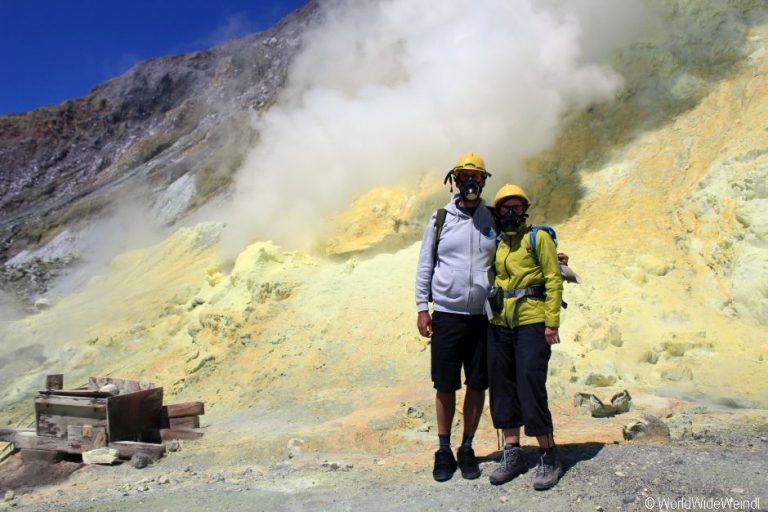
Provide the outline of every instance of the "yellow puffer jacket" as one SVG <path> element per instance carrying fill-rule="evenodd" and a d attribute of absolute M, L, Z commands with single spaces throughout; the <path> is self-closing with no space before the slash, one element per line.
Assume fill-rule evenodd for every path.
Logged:
<path fill-rule="evenodd" d="M 496 272 L 495 285 L 506 291 L 523 288 L 536 284 L 545 284 L 546 300 L 529 297 L 516 298 L 512 297 L 505 298 L 503 310 L 494 314 L 491 324 L 512 327 L 544 322 L 547 327 L 559 327 L 563 285 L 555 243 L 545 230 L 537 230 L 535 243 L 539 261 L 539 265 L 530 252 L 530 227 L 515 235 L 504 235 L 496 250 L 495 265 Z"/>

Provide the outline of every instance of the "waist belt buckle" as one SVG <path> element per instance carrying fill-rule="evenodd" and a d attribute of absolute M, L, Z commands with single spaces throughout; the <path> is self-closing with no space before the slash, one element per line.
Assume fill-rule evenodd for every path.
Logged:
<path fill-rule="evenodd" d="M 546 299 L 546 295 L 545 286 L 538 284 L 540 285 L 532 285 L 527 288 L 526 287 L 526 291 L 530 290 L 529 294 L 532 298 L 544 300 Z"/>

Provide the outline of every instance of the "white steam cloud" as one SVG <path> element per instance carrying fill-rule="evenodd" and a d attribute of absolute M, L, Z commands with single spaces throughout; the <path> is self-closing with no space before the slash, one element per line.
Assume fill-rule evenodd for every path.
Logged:
<path fill-rule="evenodd" d="M 445 0 L 440 3 L 410 0 L 330 1 L 323 6 L 323 20 L 306 35 L 304 51 L 295 59 L 282 100 L 256 122 L 261 137 L 238 174 L 232 208 L 230 241 L 240 247 L 254 238 L 269 238 L 288 245 L 307 240 L 308 233 L 321 229 L 323 215 L 343 209 L 354 196 L 376 185 L 407 183 L 429 169 L 449 169 L 459 154 L 471 150 L 483 155 L 490 170 L 505 179 L 520 178 L 521 162 L 553 144 L 560 120 L 565 112 L 611 98 L 622 85 L 622 79 L 601 61 L 615 49 L 631 41 L 644 17 L 641 2 L 601 0 L 558 1 L 550 0 Z"/>

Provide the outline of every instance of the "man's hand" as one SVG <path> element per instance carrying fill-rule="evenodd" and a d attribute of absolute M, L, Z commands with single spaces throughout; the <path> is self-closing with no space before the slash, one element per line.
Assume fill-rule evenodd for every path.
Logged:
<path fill-rule="evenodd" d="M 545 327 L 545 339 L 547 344 L 551 345 L 559 343 L 560 341 L 557 327 L 551 328 L 553 327 Z"/>
<path fill-rule="evenodd" d="M 558 258 L 559 263 L 567 266 L 568 265 L 569 257 L 566 253 L 558 252 L 557 256 Z"/>
<path fill-rule="evenodd" d="M 432 326 L 432 320 L 429 311 L 422 311 L 418 313 L 417 324 L 418 329 L 421 336 L 427 338 L 431 337 L 433 333 Z"/>

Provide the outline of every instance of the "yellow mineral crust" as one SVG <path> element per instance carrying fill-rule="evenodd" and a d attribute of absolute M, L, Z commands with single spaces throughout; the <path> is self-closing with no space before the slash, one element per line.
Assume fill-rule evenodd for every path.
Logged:
<path fill-rule="evenodd" d="M 282 449 L 289 438 L 298 436 L 320 449 L 400 450 L 418 443 L 433 444 L 435 428 L 427 342 L 417 335 L 413 285 L 421 232 L 431 212 L 449 197 L 439 185 L 433 188 L 396 187 L 370 190 L 337 216 L 322 251 L 288 251 L 268 241 L 252 242 L 232 263 L 221 259 L 218 242 L 223 226 L 209 223 L 182 229 L 161 244 L 118 256 L 107 272 L 80 291 L 56 300 L 49 309 L 3 326 L 0 425 L 23 423 L 31 408 L 30 398 L 48 373 L 64 373 L 67 387 L 81 384 L 90 374 L 149 380 L 165 387 L 168 401 L 204 400 L 209 434 L 201 442 L 220 447 L 224 456 Z M 768 346 L 765 331 L 768 320 L 768 59 L 764 59 L 768 27 L 759 25 L 750 32 L 751 53 L 723 79 L 713 82 L 696 104 L 649 130 L 639 129 L 596 160 L 584 159 L 597 138 L 576 119 L 550 152 L 530 162 L 531 221 L 552 223 L 584 284 L 566 286 L 561 340 L 552 357 L 549 383 L 559 442 L 620 439 L 621 416 L 596 424 L 570 405 L 575 391 L 595 393 L 603 398 L 627 388 L 635 398 L 634 407 L 669 413 L 689 407 L 748 411 L 768 408 Z M 633 108 L 619 103 L 613 118 L 632 125 Z M 495 441 L 487 415 L 482 422 L 482 443 Z M 503 171 L 488 184 L 487 196 L 505 181 Z M 255 437 L 263 443 L 244 447 L 242 440 Z"/>

